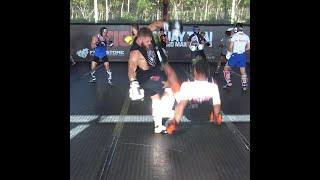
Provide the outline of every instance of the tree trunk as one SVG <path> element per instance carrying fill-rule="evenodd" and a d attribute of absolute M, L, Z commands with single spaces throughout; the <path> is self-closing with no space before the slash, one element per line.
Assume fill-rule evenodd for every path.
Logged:
<path fill-rule="evenodd" d="M 207 20 L 208 6 L 208 0 L 206 0 L 205 11 L 204 19 Z"/>
<path fill-rule="evenodd" d="M 215 16 L 216 20 L 218 20 L 218 15 L 220 7 L 218 3 L 217 5 L 216 14 L 216 18 Z"/>
<path fill-rule="evenodd" d="M 186 11 L 186 13 L 185 17 L 186 17 L 185 21 L 188 22 L 189 21 L 188 14 L 189 11 Z"/>
<path fill-rule="evenodd" d="M 180 16 L 182 16 L 182 18 L 185 18 L 184 13 L 184 11 L 183 6 L 179 6 L 181 7 L 181 11 Z"/>
<path fill-rule="evenodd" d="M 94 18 L 96 24 L 98 21 L 98 9 L 97 0 L 94 0 Z"/>
<path fill-rule="evenodd" d="M 121 5 L 120 18 L 124 17 L 123 16 L 123 12 L 124 0 L 123 0 Z"/>
<path fill-rule="evenodd" d="M 127 9 L 128 14 L 130 11 L 130 0 L 128 0 Z"/>
<path fill-rule="evenodd" d="M 241 8 L 240 19 L 241 20 L 243 20 L 243 16 L 244 8 L 244 7 Z"/>
<path fill-rule="evenodd" d="M 173 11 L 174 19 L 177 19 L 177 7 L 175 2 L 174 1 L 174 6 Z"/>
<path fill-rule="evenodd" d="M 235 5 L 236 7 L 236 2 L 235 1 L 237 0 L 232 0 L 232 4 L 231 15 L 231 24 L 234 24 L 235 20 L 235 7 L 236 9 Z"/>
<path fill-rule="evenodd" d="M 73 20 L 73 15 L 74 11 L 73 10 L 73 6 L 71 6 L 71 20 Z"/>
<path fill-rule="evenodd" d="M 160 4 L 160 0 L 158 0 L 157 13 L 156 12 L 157 16 L 156 19 L 159 20 L 160 18 L 160 6 L 161 8 Z"/>
<path fill-rule="evenodd" d="M 106 13 L 105 17 L 107 18 L 105 19 L 107 23 L 108 19 L 109 21 L 109 13 L 108 0 L 105 0 L 105 7 L 106 11 L 105 11 Z"/>
<path fill-rule="evenodd" d="M 85 19 L 85 14 L 82 8 L 78 6 L 77 6 L 80 11 L 81 14 L 84 19 Z"/>
<path fill-rule="evenodd" d="M 166 21 L 168 21 L 170 19 L 169 15 L 168 11 L 169 13 L 169 0 L 162 0 L 162 19 Z M 170 14 L 174 15 L 173 12 Z"/>
<path fill-rule="evenodd" d="M 136 13 L 135 15 L 137 18 L 139 10 L 139 6 L 137 5 Z"/>
<path fill-rule="evenodd" d="M 196 11 L 197 10 L 196 5 L 194 10 L 193 17 L 193 21 L 195 21 L 195 17 Z"/>
<path fill-rule="evenodd" d="M 223 17 L 225 21 L 227 18 L 227 13 L 228 9 L 227 8 L 227 0 L 224 0 L 224 17 Z"/>

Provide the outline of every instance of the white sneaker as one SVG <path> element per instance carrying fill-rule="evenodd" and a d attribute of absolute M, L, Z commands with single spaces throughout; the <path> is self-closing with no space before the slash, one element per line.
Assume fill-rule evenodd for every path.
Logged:
<path fill-rule="evenodd" d="M 243 86 L 242 89 L 243 91 L 247 91 L 247 86 Z"/>
<path fill-rule="evenodd" d="M 155 129 L 154 132 L 157 133 L 166 133 L 166 127 L 162 125 L 158 125 L 154 127 L 156 128 Z"/>
<path fill-rule="evenodd" d="M 107 81 L 108 84 L 112 86 L 113 84 L 110 79 Z"/>
<path fill-rule="evenodd" d="M 89 83 L 93 83 L 96 82 L 96 78 L 91 78 L 89 81 Z"/>

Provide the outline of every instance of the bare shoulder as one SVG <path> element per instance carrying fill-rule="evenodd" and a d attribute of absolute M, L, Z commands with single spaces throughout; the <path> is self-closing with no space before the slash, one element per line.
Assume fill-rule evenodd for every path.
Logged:
<path fill-rule="evenodd" d="M 142 54 L 137 50 L 134 50 L 130 51 L 130 57 L 133 56 L 135 57 L 140 55 L 138 54 Z"/>
<path fill-rule="evenodd" d="M 129 60 L 138 61 L 136 60 L 144 59 L 143 55 L 141 54 L 139 50 L 133 50 L 130 52 L 130 56 Z"/>

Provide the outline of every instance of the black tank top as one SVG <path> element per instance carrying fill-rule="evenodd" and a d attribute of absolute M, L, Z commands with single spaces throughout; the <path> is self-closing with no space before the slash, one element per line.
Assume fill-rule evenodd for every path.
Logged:
<path fill-rule="evenodd" d="M 136 73 L 137 77 L 136 77 L 140 84 L 141 83 L 142 83 L 148 80 L 149 80 L 152 75 L 158 74 L 159 71 L 158 70 L 160 66 L 160 63 L 157 56 L 154 48 L 154 44 L 152 44 L 151 48 L 147 50 L 146 48 L 137 44 L 136 41 L 137 38 L 135 38 L 132 45 L 130 49 L 130 52 L 134 50 L 138 50 L 144 57 L 146 59 L 149 66 L 149 69 L 147 70 L 142 70 L 141 68 L 137 67 Z"/>

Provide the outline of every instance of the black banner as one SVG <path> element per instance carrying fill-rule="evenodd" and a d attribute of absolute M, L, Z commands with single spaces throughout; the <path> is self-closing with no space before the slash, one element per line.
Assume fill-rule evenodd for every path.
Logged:
<path fill-rule="evenodd" d="M 77 60 L 90 60 L 91 56 L 88 56 L 84 59 L 78 56 L 77 56 L 76 52 L 83 49 L 87 48 L 91 50 L 90 46 L 91 38 L 95 35 L 99 33 L 99 29 L 104 26 L 109 29 L 108 35 L 112 41 L 113 39 L 114 46 L 108 49 L 109 59 L 111 62 L 119 61 L 123 62 L 128 61 L 129 56 L 129 52 L 130 46 L 124 42 L 124 37 L 130 34 L 130 25 L 70 25 L 70 45 L 71 55 Z M 187 39 L 192 33 L 192 26 L 183 26 L 184 30 L 179 37 L 172 37 L 170 30 L 167 34 L 169 41 L 167 48 L 169 55 L 169 62 L 191 62 L 191 52 L 187 44 Z M 221 49 L 219 47 L 220 42 L 223 37 L 225 37 L 225 30 L 233 26 L 203 26 L 199 25 L 200 29 L 205 32 L 205 36 L 206 40 L 210 42 L 211 46 L 210 47 L 206 46 L 204 50 L 208 60 L 212 62 L 219 58 L 220 53 Z M 244 27 L 244 31 L 250 38 L 250 29 L 249 25 Z M 248 54 L 248 62 L 250 62 L 250 53 L 246 53 Z"/>

